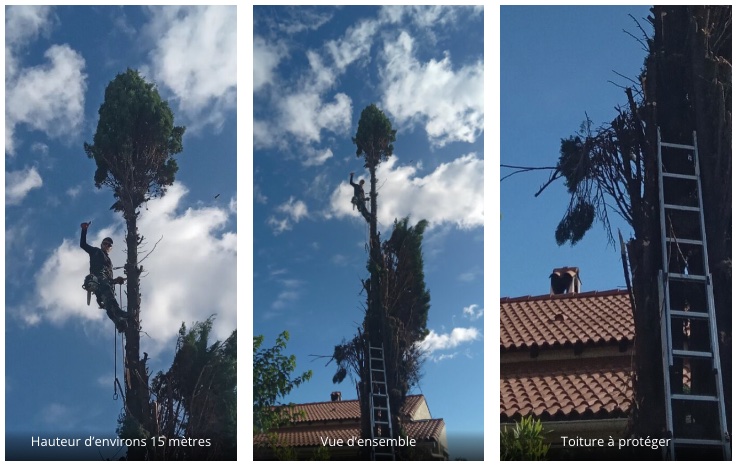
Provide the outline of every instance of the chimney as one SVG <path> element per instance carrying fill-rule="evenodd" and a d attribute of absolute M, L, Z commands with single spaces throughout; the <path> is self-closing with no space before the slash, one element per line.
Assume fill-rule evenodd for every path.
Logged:
<path fill-rule="evenodd" d="M 579 268 L 575 267 L 565 267 L 553 269 L 552 274 L 549 275 L 551 285 L 550 288 L 550 294 L 555 295 L 569 293 L 580 293 L 581 282 L 579 276 Z"/>
<path fill-rule="evenodd" d="M 341 392 L 337 391 L 331 393 L 331 401 L 333 402 L 337 401 L 341 401 Z"/>

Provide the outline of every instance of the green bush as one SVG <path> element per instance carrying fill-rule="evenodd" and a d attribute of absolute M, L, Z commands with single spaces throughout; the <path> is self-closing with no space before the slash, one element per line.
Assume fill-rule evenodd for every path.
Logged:
<path fill-rule="evenodd" d="M 521 422 L 516 422 L 514 429 L 505 428 L 501 433 L 501 461 L 518 460 L 546 460 L 546 456 L 550 446 L 545 440 L 543 427 L 541 421 L 535 420 L 530 416 L 528 417 L 522 417 Z"/>

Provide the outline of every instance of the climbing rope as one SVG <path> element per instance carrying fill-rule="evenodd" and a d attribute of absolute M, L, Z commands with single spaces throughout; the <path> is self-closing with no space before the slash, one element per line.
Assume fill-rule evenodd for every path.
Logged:
<path fill-rule="evenodd" d="M 117 375 L 117 328 L 113 325 L 114 335 L 114 380 L 113 385 L 114 389 L 113 400 L 118 400 L 117 385 L 118 380 Z"/>

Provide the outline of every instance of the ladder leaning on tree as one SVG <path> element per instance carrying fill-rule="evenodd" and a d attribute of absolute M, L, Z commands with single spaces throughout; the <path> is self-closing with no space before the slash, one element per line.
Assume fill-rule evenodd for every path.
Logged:
<path fill-rule="evenodd" d="M 660 312 L 667 432 L 671 441 L 664 451 L 665 459 L 674 460 L 714 458 L 731 461 L 730 439 L 727 427 L 713 294 L 713 284 L 709 269 L 696 135 L 693 131 L 693 145 L 664 143 L 658 128 L 658 163 L 659 209 L 663 265 L 659 275 Z"/>
<path fill-rule="evenodd" d="M 371 460 L 396 460 L 393 446 L 389 440 L 393 439 L 391 416 L 388 391 L 386 379 L 386 371 L 383 345 L 377 347 L 369 346 L 369 403 L 372 444 L 371 451 Z M 388 440 L 387 446 L 381 446 L 380 439 Z"/>

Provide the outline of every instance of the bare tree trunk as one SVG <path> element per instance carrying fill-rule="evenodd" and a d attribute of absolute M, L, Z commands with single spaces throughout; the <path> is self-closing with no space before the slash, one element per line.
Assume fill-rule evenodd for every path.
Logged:
<path fill-rule="evenodd" d="M 640 222 L 634 222 L 635 238 L 629 245 L 636 305 L 635 313 L 637 366 L 636 394 L 637 404 L 634 410 L 634 431 L 641 436 L 658 435 L 664 425 L 663 376 L 659 322 L 659 307 L 656 281 L 657 273 L 662 267 L 659 227 L 657 179 L 657 128 L 661 128 L 663 141 L 691 145 L 693 131 L 697 132 L 703 193 L 702 199 L 708 245 L 708 259 L 713 278 L 717 325 L 721 335 L 720 350 L 727 416 L 731 426 L 731 384 L 732 364 L 731 332 L 731 98 L 730 7 L 686 7 L 654 6 L 653 11 L 654 36 L 647 61 L 643 89 L 646 96 L 646 108 L 640 109 L 646 125 L 644 204 L 645 214 Z M 724 44 L 721 52 L 712 49 L 719 39 Z M 693 375 L 693 381 L 706 379 L 707 375 Z"/>
<path fill-rule="evenodd" d="M 125 269 L 127 276 L 127 287 L 129 323 L 126 333 L 125 365 L 126 375 L 126 414 L 137 422 L 142 429 L 141 436 L 151 437 L 157 435 L 151 416 L 149 383 L 146 363 L 140 359 L 140 331 L 141 327 L 140 312 L 141 297 L 140 292 L 140 275 L 143 269 L 138 267 L 138 247 L 139 241 L 135 208 L 130 207 L 125 213 L 127 232 L 126 240 L 127 250 L 127 258 Z M 144 460 L 148 457 L 146 448 L 128 448 L 128 460 Z M 150 445 L 150 438 L 146 444 Z"/>

